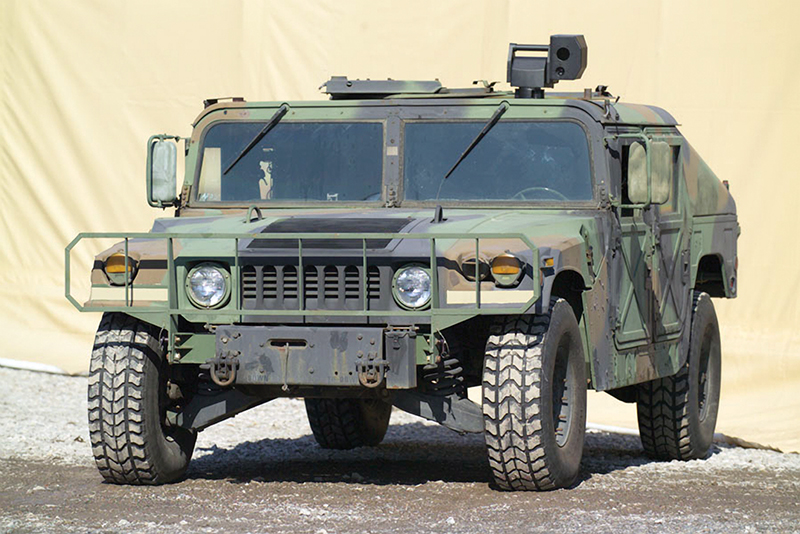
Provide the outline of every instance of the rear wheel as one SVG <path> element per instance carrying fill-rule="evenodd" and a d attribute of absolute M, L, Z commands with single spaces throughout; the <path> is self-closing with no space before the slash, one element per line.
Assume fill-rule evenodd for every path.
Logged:
<path fill-rule="evenodd" d="M 586 385 L 584 352 L 576 318 L 571 307 L 564 299 L 553 300 L 549 315 L 511 318 L 495 328 L 487 343 L 483 375 L 483 407 L 485 434 L 489 462 L 495 481 L 500 488 L 510 490 L 547 490 L 571 486 L 578 475 L 584 440 L 586 413 Z"/>
<path fill-rule="evenodd" d="M 705 457 L 712 443 L 719 405 L 721 370 L 721 350 L 719 328 L 714 308 L 709 294 L 695 291 L 687 362 L 676 375 L 644 383 L 638 387 L 637 408 L 640 433 L 643 448 L 650 457 L 665 460 L 687 460 Z"/>
<path fill-rule="evenodd" d="M 196 434 L 181 428 L 167 427 L 165 423 L 167 394 L 165 351 L 157 328 L 121 313 L 108 313 L 103 316 L 97 332 L 91 359 L 88 392 L 90 438 L 97 467 L 105 480 L 112 483 L 138 485 L 167 483 L 181 478 L 185 473 L 194 448 Z"/>
<path fill-rule="evenodd" d="M 305 403 L 309 422 L 315 439 L 320 446 L 327 449 L 350 449 L 366 446 L 376 446 L 383 440 L 389 424 L 392 406 L 384 401 L 376 399 L 324 398 L 306 398 Z"/>

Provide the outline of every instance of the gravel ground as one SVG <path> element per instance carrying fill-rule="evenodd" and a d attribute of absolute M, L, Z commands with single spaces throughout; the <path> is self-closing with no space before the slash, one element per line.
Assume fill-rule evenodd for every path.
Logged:
<path fill-rule="evenodd" d="M 580 482 L 570 489 L 544 493 L 506 493 L 492 490 L 481 435 L 464 436 L 396 410 L 383 445 L 351 451 L 324 451 L 314 443 L 301 400 L 278 399 L 201 432 L 187 479 L 179 484 L 152 488 L 120 487 L 102 483 L 94 467 L 86 427 L 85 378 L 52 375 L 0 368 L 0 532 L 398 532 L 543 532 L 556 531 L 609 532 L 624 529 L 631 532 L 800 532 L 800 455 L 716 445 L 707 459 L 688 462 L 652 462 L 644 456 L 637 437 L 596 431 L 588 432 Z"/>

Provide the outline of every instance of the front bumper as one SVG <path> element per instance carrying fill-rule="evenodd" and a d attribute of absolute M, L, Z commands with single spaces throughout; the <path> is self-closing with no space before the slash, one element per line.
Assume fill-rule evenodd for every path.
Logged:
<path fill-rule="evenodd" d="M 215 338 L 215 358 L 206 365 L 212 375 L 221 376 L 220 380 L 242 385 L 314 386 L 347 386 L 384 387 L 388 389 L 408 389 L 416 386 L 416 333 L 414 329 L 385 329 L 377 327 L 282 327 L 233 325 L 217 327 Z"/>

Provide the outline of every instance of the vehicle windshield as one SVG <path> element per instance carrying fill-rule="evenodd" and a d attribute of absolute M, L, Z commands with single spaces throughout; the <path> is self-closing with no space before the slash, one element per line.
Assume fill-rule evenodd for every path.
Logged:
<path fill-rule="evenodd" d="M 240 203 L 278 201 L 326 201 L 335 202 L 380 201 L 381 196 L 383 158 L 383 124 L 378 122 L 280 122 L 244 155 L 228 172 L 224 172 L 265 126 L 265 122 L 225 122 L 211 126 L 204 135 L 197 199 L 202 202 L 235 202 Z"/>
<path fill-rule="evenodd" d="M 527 201 L 568 202 L 591 200 L 593 196 L 588 141 L 584 130 L 577 123 L 549 121 L 532 122 L 500 120 L 443 183 L 443 178 L 487 122 L 410 122 L 405 125 L 404 146 L 404 199 L 416 201 Z"/>

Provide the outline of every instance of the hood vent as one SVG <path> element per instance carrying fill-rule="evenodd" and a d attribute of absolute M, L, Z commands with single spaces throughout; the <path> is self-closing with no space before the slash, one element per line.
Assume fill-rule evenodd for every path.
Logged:
<path fill-rule="evenodd" d="M 274 222 L 263 229 L 261 233 L 266 234 L 297 233 L 332 233 L 353 234 L 376 233 L 400 233 L 415 220 L 410 218 L 337 218 L 333 217 L 321 218 L 312 218 L 303 217 L 284 219 Z M 303 249 L 360 249 L 362 245 L 362 239 L 311 239 L 303 239 Z M 297 249 L 297 239 L 278 239 L 260 240 L 252 240 L 248 249 Z M 366 248 L 373 249 L 385 248 L 390 243 L 391 239 L 369 239 Z"/>

